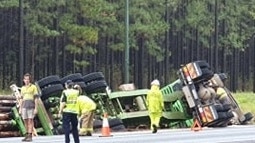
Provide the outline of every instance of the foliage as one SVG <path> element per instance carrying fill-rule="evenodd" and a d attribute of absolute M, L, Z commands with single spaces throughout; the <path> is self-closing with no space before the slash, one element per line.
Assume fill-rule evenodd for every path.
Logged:
<path fill-rule="evenodd" d="M 224 35 L 220 36 L 221 45 L 222 44 L 228 47 L 239 48 L 244 48 L 248 47 L 243 43 L 252 37 L 255 31 L 255 29 L 252 23 L 253 23 L 254 19 L 253 14 L 255 12 L 255 8 L 252 1 L 234 0 L 230 1 L 226 1 L 226 3 L 221 5 L 220 10 L 221 10 L 219 18 L 219 22 L 224 22 L 228 28 L 227 27 L 226 34 L 227 35 Z"/>
<path fill-rule="evenodd" d="M 1 0 L 0 3 L 0 8 L 5 8 L 18 7 L 19 5 L 19 0 Z"/>
<path fill-rule="evenodd" d="M 62 4 L 63 4 L 63 0 L 57 0 L 53 1 L 47 0 L 41 0 L 39 1 L 26 1 L 24 2 L 25 8 L 25 22 L 28 29 L 34 37 L 35 36 L 39 36 L 44 38 L 45 37 L 49 37 L 53 36 L 54 37 L 60 35 L 60 33 L 54 26 L 54 18 L 55 20 L 57 16 L 57 12 L 55 11 L 56 7 Z"/>
<path fill-rule="evenodd" d="M 132 1 L 130 4 L 131 9 L 130 10 L 130 37 L 135 40 L 133 42 L 138 41 L 142 38 L 145 44 L 144 46 L 148 49 L 148 53 L 153 56 L 157 57 L 159 61 L 163 60 L 163 55 L 164 51 L 160 46 L 164 39 L 163 36 L 168 29 L 169 29 L 169 25 L 164 21 L 164 17 L 161 15 L 163 15 L 165 11 L 164 10 L 165 6 L 162 4 L 166 1 L 164 0 L 153 0 L 149 1 L 137 0 L 136 1 Z M 134 46 L 130 48 L 143 48 L 145 47 L 139 47 L 137 42 L 130 45 Z"/>

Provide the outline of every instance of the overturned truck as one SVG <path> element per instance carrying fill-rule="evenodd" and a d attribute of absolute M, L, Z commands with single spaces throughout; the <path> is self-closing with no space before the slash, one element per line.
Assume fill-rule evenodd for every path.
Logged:
<path fill-rule="evenodd" d="M 231 93 L 224 84 L 224 80 L 228 77 L 223 73 L 217 74 L 212 71 L 208 63 L 204 61 L 196 61 L 181 66 L 178 72 L 179 79 L 170 84 L 161 88 L 162 93 L 163 93 L 165 108 L 161 122 L 161 128 L 184 128 L 192 126 L 194 119 L 198 120 L 201 126 L 214 127 L 223 127 L 234 124 L 247 124 L 254 117 L 250 112 L 243 113 Z M 112 92 L 105 94 L 97 93 L 92 96 L 100 103 L 100 108 L 103 112 L 107 112 L 113 116 L 121 119 L 126 127 L 136 127 L 145 126 L 149 127 L 149 119 L 146 102 L 146 96 L 149 89 L 137 89 L 138 90 Z M 217 93 L 217 88 L 221 88 L 225 92 L 224 98 L 229 102 L 222 102 L 221 99 Z"/>
<path fill-rule="evenodd" d="M 182 86 L 182 91 L 185 96 L 185 102 L 187 103 L 190 110 L 190 114 L 192 114 L 194 118 L 198 120 L 202 126 L 215 127 L 223 127 L 232 124 L 245 124 L 249 122 L 254 116 L 250 113 L 244 114 L 241 110 L 231 93 L 224 84 L 224 80 L 227 78 L 224 73 L 218 74 L 213 73 L 210 68 L 209 64 L 204 61 L 196 61 L 182 66 L 179 71 L 179 74 Z"/>
<path fill-rule="evenodd" d="M 195 118 L 201 126 L 214 127 L 224 127 L 233 124 L 247 124 L 254 116 L 250 113 L 243 113 L 231 93 L 224 84 L 224 80 L 228 77 L 223 73 L 217 74 L 212 71 L 209 64 L 204 61 L 196 61 L 181 66 L 177 73 L 178 73 L 178 79 L 171 83 L 161 88 L 162 93 L 165 106 L 161 123 L 161 128 L 184 128 L 191 127 Z M 38 115 L 35 118 L 35 127 L 38 134 L 43 135 L 63 134 L 62 124 L 61 120 L 57 116 L 59 100 L 65 81 L 70 80 L 80 85 L 87 95 L 94 100 L 97 104 L 96 116 L 94 122 L 94 130 L 96 131 L 101 129 L 102 125 L 102 115 L 106 112 L 109 116 L 109 124 L 112 131 L 121 131 L 129 129 L 145 129 L 149 127 L 150 123 L 149 116 L 147 111 L 146 98 L 149 89 L 137 89 L 122 91 L 115 91 L 111 92 L 109 88 L 102 72 L 95 72 L 84 75 L 80 73 L 74 73 L 61 78 L 57 75 L 49 76 L 36 81 L 36 84 L 41 93 Z M 15 131 L 19 132 L 16 136 L 24 135 L 24 125 L 17 111 L 15 104 L 12 105 L 6 114 L 8 118 L 2 120 L 6 121 L 15 121 L 15 124 L 10 124 L 10 126 L 16 126 Z M 228 102 L 222 103 L 220 98 L 217 94 L 217 88 L 223 89 L 227 98 Z M 8 132 L 0 133 L 4 136 L 14 136 Z M 17 94 L 17 88 L 14 89 L 14 95 Z M 1 129 L 5 130 L 5 128 L 1 123 Z M 1 105 L 1 111 L 6 107 Z M 15 97 L 11 99 L 15 102 Z M 9 116 L 11 112 L 13 116 Z"/>

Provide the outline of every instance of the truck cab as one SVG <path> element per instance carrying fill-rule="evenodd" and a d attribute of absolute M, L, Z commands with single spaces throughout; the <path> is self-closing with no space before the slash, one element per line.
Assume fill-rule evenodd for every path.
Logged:
<path fill-rule="evenodd" d="M 185 94 L 186 102 L 191 110 L 193 117 L 198 120 L 201 126 L 216 127 L 222 127 L 226 126 L 230 124 L 243 124 L 247 122 L 253 118 L 252 114 L 250 113 L 243 114 L 240 108 L 229 90 L 225 86 L 223 82 L 224 74 L 215 74 L 211 69 L 208 63 L 204 61 L 196 61 L 181 66 L 178 72 L 180 79 L 182 83 L 182 92 Z M 211 86 L 212 81 L 219 89 L 219 87 L 225 90 L 229 103 L 222 103 L 217 96 L 216 92 L 216 88 Z"/>

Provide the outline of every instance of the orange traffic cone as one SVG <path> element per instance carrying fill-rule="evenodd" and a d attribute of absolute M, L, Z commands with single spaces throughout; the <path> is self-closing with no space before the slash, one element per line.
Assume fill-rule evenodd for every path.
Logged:
<path fill-rule="evenodd" d="M 110 135 L 110 129 L 108 120 L 108 116 L 107 113 L 104 113 L 104 115 L 102 127 L 102 135 L 99 137 L 109 137 L 113 135 Z"/>
<path fill-rule="evenodd" d="M 196 118 L 191 128 L 191 130 L 195 131 L 199 131 L 203 129 L 202 128 L 200 124 Z"/>

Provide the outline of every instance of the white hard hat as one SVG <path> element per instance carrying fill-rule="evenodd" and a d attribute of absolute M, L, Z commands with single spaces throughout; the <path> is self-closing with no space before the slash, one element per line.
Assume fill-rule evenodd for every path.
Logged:
<path fill-rule="evenodd" d="M 160 84 L 159 80 L 156 79 L 152 81 L 151 84 L 151 85 L 155 85 L 159 86 Z"/>

